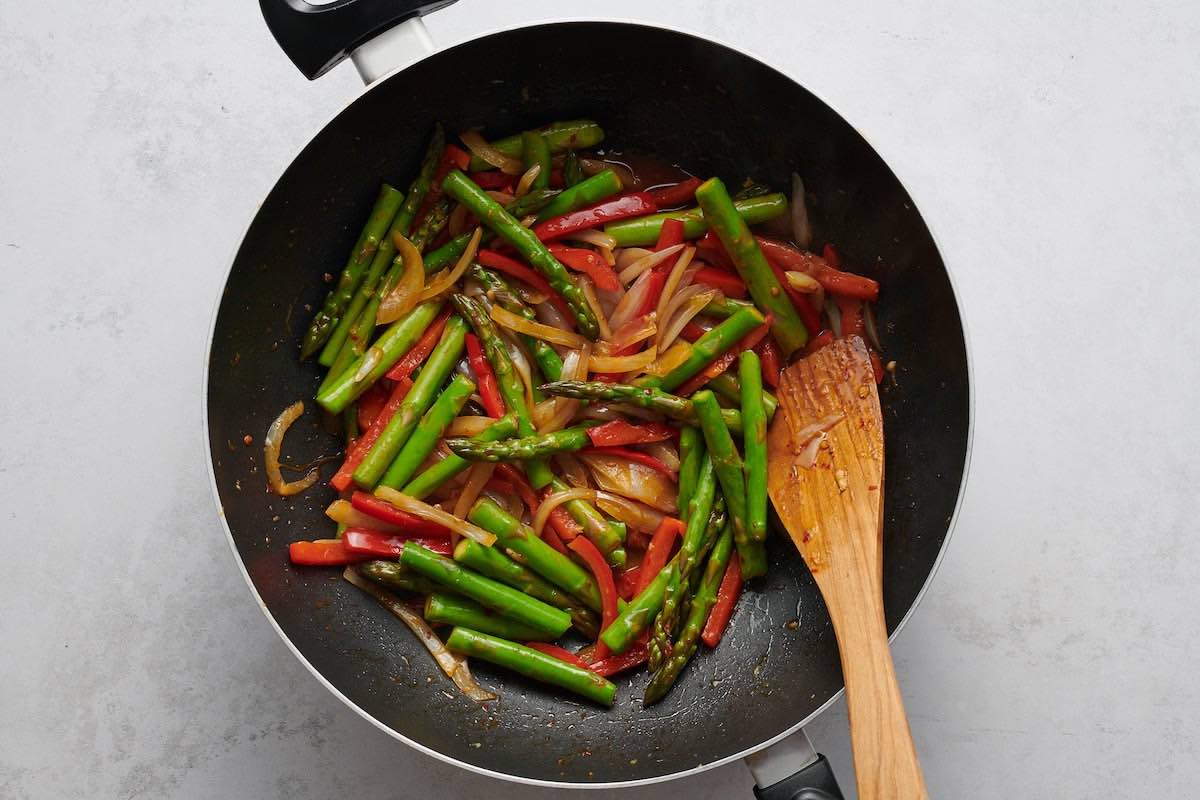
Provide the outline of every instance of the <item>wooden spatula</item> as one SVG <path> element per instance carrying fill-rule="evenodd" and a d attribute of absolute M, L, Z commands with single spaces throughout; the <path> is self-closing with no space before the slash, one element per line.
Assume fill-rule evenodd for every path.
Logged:
<path fill-rule="evenodd" d="M 860 338 L 839 340 L 785 370 L 778 391 L 779 407 L 768 435 L 770 497 L 794 544 L 804 558 L 824 598 L 838 641 L 845 683 L 858 792 L 860 800 L 912 800 L 928 796 L 902 702 L 887 639 L 882 593 L 883 438 L 879 399 L 867 350 Z"/>

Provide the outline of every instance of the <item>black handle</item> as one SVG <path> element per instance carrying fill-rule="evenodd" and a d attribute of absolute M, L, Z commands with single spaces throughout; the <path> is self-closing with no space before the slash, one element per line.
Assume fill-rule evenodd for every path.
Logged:
<path fill-rule="evenodd" d="M 260 6 L 268 27 L 279 45 L 301 72 L 311 80 L 319 77 L 346 57 L 356 48 L 385 30 L 415 16 L 420 16 L 451 4 L 456 0 L 339 0 L 321 5 L 314 5 L 304 0 L 260 0 Z"/>
<path fill-rule="evenodd" d="M 757 800 L 844 800 L 828 760 L 822 755 L 818 755 L 817 760 L 798 772 L 765 788 L 755 786 L 754 793 Z"/>

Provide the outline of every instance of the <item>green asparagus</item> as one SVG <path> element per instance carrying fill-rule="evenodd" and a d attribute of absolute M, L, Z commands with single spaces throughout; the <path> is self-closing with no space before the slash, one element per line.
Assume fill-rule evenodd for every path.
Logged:
<path fill-rule="evenodd" d="M 551 159 L 549 145 L 541 134 L 534 131 L 527 131 L 522 134 L 522 146 L 521 155 L 523 165 L 527 171 L 536 165 L 539 169 L 538 175 L 532 180 L 529 189 L 534 190 L 548 189 L 551 169 Z"/>
<path fill-rule="evenodd" d="M 461 203 L 486 226 L 515 248 L 520 256 L 545 276 L 551 287 L 561 295 L 570 307 L 582 334 L 595 340 L 599 333 L 598 322 L 582 291 L 569 275 L 566 269 L 550 252 L 531 230 L 522 226 L 517 220 L 459 170 L 452 170 L 443 181 L 443 190 Z"/>
<path fill-rule="evenodd" d="M 315 316 L 303 340 L 300 358 L 306 358 L 328 341 L 361 284 L 382 242 L 386 241 L 388 227 L 400 208 L 404 198 L 404 193 L 385 183 L 373 205 L 369 218 L 354 246 L 336 285 L 328 294 L 322 307 Z"/>
<path fill-rule="evenodd" d="M 650 246 L 656 243 L 664 220 L 671 218 L 681 220 L 684 224 L 684 237 L 692 240 L 703 235 L 709 227 L 705 214 L 699 207 L 685 210 L 665 212 L 610 223 L 605 226 L 604 231 L 615 238 L 619 247 L 636 246 Z M 787 198 L 782 194 L 771 194 L 765 196 L 736 201 L 733 205 L 745 224 L 752 225 L 768 221 L 786 213 L 788 207 Z"/>
<path fill-rule="evenodd" d="M 760 359 L 751 349 L 740 354 L 739 371 L 741 390 L 742 416 L 745 423 L 743 434 L 744 467 L 746 487 L 746 530 L 751 541 L 760 542 L 765 541 L 767 530 L 767 455 L 766 436 L 767 424 L 763 393 Z"/>
<path fill-rule="evenodd" d="M 600 143 L 604 137 L 604 132 L 598 124 L 591 120 L 582 119 L 551 123 L 535 130 L 544 137 L 552 153 L 590 148 Z M 505 155 L 516 158 L 522 154 L 522 134 L 516 134 L 491 142 L 492 146 Z M 473 157 L 468 168 L 472 171 L 480 171 L 495 168 L 478 157 Z"/>
<path fill-rule="evenodd" d="M 563 180 L 566 187 L 569 188 L 574 186 L 581 182 L 584 178 L 580 161 L 576 152 L 572 150 L 567 152 L 564 158 L 563 169 Z"/>
<path fill-rule="evenodd" d="M 574 452 L 591 445 L 587 430 L 601 423 L 598 419 L 583 424 L 544 434 L 490 443 L 478 443 L 466 438 L 448 438 L 446 444 L 452 452 L 470 461 L 501 462 L 515 460 L 527 460 L 544 458 L 557 453 Z"/>
<path fill-rule="evenodd" d="M 387 587 L 399 589 L 419 594 L 428 594 L 441 589 L 437 584 L 424 576 L 407 569 L 396 561 L 374 560 L 357 565 L 355 569 L 364 576 Z"/>
<path fill-rule="evenodd" d="M 712 379 L 708 382 L 707 387 L 723 398 L 740 407 L 741 399 L 741 388 L 740 383 L 736 377 L 727 372 Z M 778 402 L 774 395 L 764 390 L 762 395 L 767 421 L 770 422 L 778 406 Z"/>
<path fill-rule="evenodd" d="M 490 301 L 513 313 L 517 314 L 531 321 L 536 321 L 536 313 L 525 304 L 502 276 L 477 264 L 472 264 L 468 271 L 469 275 L 483 286 Z M 562 358 L 549 342 L 523 334 L 520 339 L 532 353 L 534 359 L 543 375 L 550 380 L 557 380 L 562 370 Z"/>
<path fill-rule="evenodd" d="M 650 386 L 641 386 L 593 381 L 556 381 L 540 386 L 541 390 L 549 395 L 612 403 L 623 403 L 659 413 L 672 419 L 695 424 L 697 420 L 690 400 Z M 722 414 L 730 429 L 740 431 L 742 424 L 740 412 L 734 409 L 723 409 Z"/>
<path fill-rule="evenodd" d="M 627 556 L 623 546 L 627 533 L 625 523 L 606 519 L 600 512 L 589 503 L 583 500 L 569 500 L 564 505 L 565 510 L 582 528 L 586 537 L 594 543 L 611 565 L 619 567 L 624 566 Z M 554 477 L 549 485 L 549 491 L 556 493 L 566 491 L 573 488 L 560 478 Z"/>
<path fill-rule="evenodd" d="M 623 187 L 619 178 L 611 169 L 606 169 L 565 189 L 538 213 L 537 223 L 596 203 L 620 192 Z"/>
<path fill-rule="evenodd" d="M 423 616 L 430 624 L 445 624 L 468 627 L 481 632 L 505 638 L 523 641 L 538 640 L 549 640 L 553 638 L 539 628 L 529 626 L 492 612 L 482 605 L 465 597 L 435 592 L 428 596 L 425 603 Z"/>
<path fill-rule="evenodd" d="M 805 345 L 809 334 L 790 299 L 772 270 L 748 226 L 739 214 L 723 183 L 717 178 L 709 178 L 696 191 L 696 198 L 712 228 L 717 234 L 759 308 L 773 313 L 772 334 L 786 357 Z"/>
<path fill-rule="evenodd" d="M 469 468 L 471 463 L 454 454 L 450 454 L 413 478 L 403 489 L 403 493 L 418 499 L 424 499 L 454 477 Z M 490 442 L 508 438 L 516 433 L 517 427 L 515 415 L 509 413 L 494 422 L 472 439 L 478 442 Z"/>
<path fill-rule="evenodd" d="M 700 473 L 700 468 L 705 456 L 703 436 L 698 427 L 689 424 L 681 429 L 679 446 L 680 464 L 677 488 L 677 505 L 682 521 L 687 522 L 689 501 L 695 490 Z"/>
<path fill-rule="evenodd" d="M 384 486 L 399 490 L 409 481 L 433 451 L 445 430 L 459 413 L 475 389 L 475 383 L 465 376 L 458 373 L 432 404 L 388 468 L 380 482 Z"/>
<path fill-rule="evenodd" d="M 460 358 L 464 348 L 466 325 L 458 316 L 452 315 L 447 321 L 441 337 L 397 411 L 353 473 L 353 481 L 365 491 L 374 488 L 386 470 L 409 439 L 420 418 L 429 408 L 437 393 Z"/>
<path fill-rule="evenodd" d="M 478 574 L 448 558 L 435 553 L 410 540 L 403 547 L 400 559 L 402 565 L 456 591 L 505 616 L 541 631 L 555 638 L 562 635 L 572 625 L 569 613 L 527 595 L 509 586 Z"/>
<path fill-rule="evenodd" d="M 603 705 L 611 706 L 616 692 L 615 685 L 591 670 L 574 665 L 529 647 L 510 641 L 466 628 L 455 627 L 446 642 L 448 649 L 466 656 L 479 658 L 520 673 L 530 678 L 566 689 Z"/>

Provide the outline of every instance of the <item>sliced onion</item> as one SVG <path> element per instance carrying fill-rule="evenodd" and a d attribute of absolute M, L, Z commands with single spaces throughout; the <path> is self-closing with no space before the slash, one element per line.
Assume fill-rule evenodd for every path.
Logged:
<path fill-rule="evenodd" d="M 646 373 L 656 375 L 666 375 L 688 357 L 691 349 L 690 345 L 685 342 L 677 341 L 645 370 Z"/>
<path fill-rule="evenodd" d="M 659 251 L 653 251 L 639 259 L 622 268 L 617 276 L 623 285 L 627 285 L 642 273 L 662 263 L 685 248 L 685 244 L 677 244 Z"/>
<path fill-rule="evenodd" d="M 636 354 L 621 356 L 612 356 L 594 355 L 590 358 L 589 367 L 592 372 L 601 373 L 622 373 L 643 370 L 655 361 L 658 350 L 653 346 L 648 349 Z"/>
<path fill-rule="evenodd" d="M 454 286 L 465 272 L 474 258 L 482 235 L 482 228 L 477 227 L 466 248 L 453 269 L 448 271 L 444 269 L 438 273 L 420 293 L 418 297 L 418 303 L 440 295 Z"/>
<path fill-rule="evenodd" d="M 573 488 L 550 494 L 539 503 L 537 512 L 533 518 L 532 527 L 536 535 L 540 538 L 551 513 L 561 504 L 574 500 L 583 500 L 594 501 L 596 494 L 595 490 L 584 488 Z"/>
<path fill-rule="evenodd" d="M 654 469 L 630 460 L 601 454 L 587 454 L 578 456 L 588 467 L 597 486 L 606 491 L 641 502 L 665 513 L 672 514 L 676 512 L 677 485 L 666 476 Z"/>
<path fill-rule="evenodd" d="M 657 343 L 660 350 L 671 345 L 685 326 L 721 293 L 717 290 L 703 285 L 691 285 L 676 294 L 667 307 L 667 314 L 671 321 L 660 332 Z"/>
<path fill-rule="evenodd" d="M 446 429 L 446 437 L 472 437 L 478 435 L 497 420 L 487 416 L 461 416 L 454 419 Z"/>
<path fill-rule="evenodd" d="M 662 290 L 656 310 L 659 319 L 667 321 L 666 309 L 676 291 L 686 285 L 683 280 L 696 250 L 696 247 L 687 247 L 682 253 L 669 274 Z"/>
<path fill-rule="evenodd" d="M 425 647 L 438 665 L 463 693 L 477 702 L 485 702 L 497 699 L 497 695 L 481 687 L 472 676 L 467 666 L 467 660 L 452 654 L 424 619 L 396 596 L 362 576 L 352 567 L 347 567 L 343 574 L 345 580 L 371 595 L 404 623 Z"/>
<path fill-rule="evenodd" d="M 593 229 L 585 230 L 573 232 L 563 238 L 588 243 L 600 248 L 606 248 L 611 251 L 617 247 L 617 239 L 601 230 Z"/>
<path fill-rule="evenodd" d="M 409 239 L 397 233 L 394 238 L 398 253 L 403 260 L 404 270 L 395 287 L 382 299 L 377 316 L 377 324 L 387 324 L 395 321 L 403 316 L 417 304 L 419 295 L 424 284 L 425 273 L 421 254 Z"/>
<path fill-rule="evenodd" d="M 493 305 L 490 311 L 491 318 L 500 325 L 510 330 L 528 335 L 538 339 L 567 347 L 578 348 L 588 343 L 587 339 L 581 335 L 552 326 L 532 321 L 505 309 L 498 305 Z"/>
<path fill-rule="evenodd" d="M 676 446 L 669 441 L 650 443 L 642 446 L 645 452 L 661 461 L 668 469 L 678 472 L 680 468 L 680 458 Z"/>
<path fill-rule="evenodd" d="M 365 527 L 384 532 L 403 532 L 401 528 L 373 517 L 355 509 L 348 500 L 335 500 L 325 511 L 325 515 L 334 522 L 349 527 Z"/>
<path fill-rule="evenodd" d="M 515 197 L 518 198 L 522 197 L 528 193 L 533 183 L 541 173 L 542 168 L 540 164 L 532 164 L 522 175 L 517 184 L 515 191 Z"/>
<path fill-rule="evenodd" d="M 385 486 L 376 487 L 374 495 L 402 510 L 427 521 L 433 522 L 474 541 L 489 547 L 494 543 L 496 536 L 464 520 L 450 514 L 441 509 Z"/>
<path fill-rule="evenodd" d="M 791 185 L 792 191 L 790 200 L 791 204 L 791 223 L 793 239 L 800 248 L 808 251 L 812 242 L 812 230 L 808 214 L 805 189 L 802 179 L 797 173 L 793 172 Z"/>
<path fill-rule="evenodd" d="M 573 398 L 557 397 L 545 404 L 539 404 L 537 408 L 543 415 L 542 419 L 535 423 L 539 433 L 553 432 L 567 426 L 580 406 L 581 401 Z M 580 349 L 569 352 L 564 359 L 560 380 L 579 381 L 586 380 L 592 349 L 591 342 L 586 342 Z"/>
<path fill-rule="evenodd" d="M 590 486 L 587 470 L 574 454 L 567 453 L 555 455 L 554 460 L 559 468 L 563 477 L 572 487 L 586 487 Z"/>
<path fill-rule="evenodd" d="M 616 269 L 619 272 L 630 266 L 642 258 L 655 252 L 654 250 L 640 247 L 626 247 L 619 248 L 614 251 L 616 258 Z"/>
<path fill-rule="evenodd" d="M 877 322 L 872 303 L 863 301 L 863 320 L 864 332 L 869 343 L 875 349 L 877 353 L 882 353 L 883 349 L 879 335 Z"/>
<path fill-rule="evenodd" d="M 550 296 L 533 289 L 527 285 L 519 281 L 512 284 L 514 290 L 524 303 L 535 306 L 546 303 Z"/>
<path fill-rule="evenodd" d="M 462 132 L 459 138 L 472 154 L 496 168 L 507 174 L 518 175 L 524 170 L 520 160 L 506 155 L 493 146 L 476 130 Z"/>
<path fill-rule="evenodd" d="M 448 220 L 447 227 L 448 232 L 451 237 L 457 236 L 466 230 L 466 223 L 469 212 L 465 205 L 458 204 L 452 210 Z"/>
<path fill-rule="evenodd" d="M 472 465 L 468 471 L 468 478 L 454 505 L 453 512 L 455 517 L 464 518 L 473 506 L 488 480 L 492 477 L 496 464 L 488 462 L 480 462 Z M 457 539 L 452 532 L 452 547 L 457 545 Z"/>
<path fill-rule="evenodd" d="M 601 339 L 608 340 L 612 338 L 612 331 L 603 308 L 596 294 L 594 285 L 588 277 L 580 276 L 578 280 L 579 287 L 597 319 Z"/>
<path fill-rule="evenodd" d="M 643 316 L 630 321 L 619 328 L 614 329 L 611 341 L 599 343 L 597 347 L 597 355 L 610 355 L 654 336 L 657 329 L 657 318 L 655 312 L 651 312 Z"/>
<path fill-rule="evenodd" d="M 631 191 L 636 190 L 641 187 L 642 182 L 629 167 L 618 162 L 610 162 L 587 158 L 579 158 L 581 169 L 586 175 L 590 176 L 608 169 L 617 174 L 624 190 Z"/>
<path fill-rule="evenodd" d="M 573 326 L 562 313 L 551 303 L 547 302 L 539 305 L 535 308 L 535 312 L 538 319 L 544 323 L 563 330 L 570 331 Z"/>
<path fill-rule="evenodd" d="M 297 401 L 285 409 L 270 425 L 264 443 L 264 464 L 270 488 L 278 495 L 289 496 L 303 491 L 315 483 L 319 478 L 319 469 L 314 466 L 303 479 L 292 482 L 285 482 L 280 471 L 280 456 L 283 439 L 287 430 L 304 411 L 303 401 Z"/>
<path fill-rule="evenodd" d="M 513 194 L 508 193 L 496 190 L 487 190 L 485 193 L 502 206 L 508 206 L 513 202 L 515 198 Z"/>
<path fill-rule="evenodd" d="M 632 320 L 637 312 L 642 306 L 645 298 L 650 289 L 651 272 L 647 271 L 642 273 L 628 289 L 615 308 L 610 316 L 610 325 L 614 330 L 622 328 Z"/>
<path fill-rule="evenodd" d="M 841 339 L 841 315 L 840 310 L 831 298 L 826 297 L 824 306 L 824 310 L 829 320 L 831 329 L 835 338 Z"/>
<path fill-rule="evenodd" d="M 814 467 L 821 442 L 825 439 L 828 431 L 845 417 L 840 413 L 829 415 L 813 422 L 802 428 L 792 436 L 792 442 L 799 445 L 800 449 L 796 462 L 804 468 Z"/>
<path fill-rule="evenodd" d="M 802 272 L 796 271 L 786 271 L 785 276 L 790 287 L 801 293 L 812 294 L 819 292 L 821 289 L 821 284 L 812 277 Z"/>
<path fill-rule="evenodd" d="M 505 345 L 509 358 L 521 379 L 524 387 L 525 399 L 528 408 L 533 405 L 533 385 L 532 368 L 528 357 L 523 347 L 503 333 L 500 333 L 501 338 Z"/>
<path fill-rule="evenodd" d="M 595 501 L 596 505 L 607 514 L 627 524 L 631 529 L 648 532 L 652 532 L 657 529 L 665 517 L 664 513 L 646 505 L 615 494 L 603 491 L 597 491 Z"/>

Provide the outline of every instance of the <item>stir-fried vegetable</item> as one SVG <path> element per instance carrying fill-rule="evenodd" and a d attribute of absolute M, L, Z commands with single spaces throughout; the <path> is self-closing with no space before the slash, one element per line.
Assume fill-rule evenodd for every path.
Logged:
<path fill-rule="evenodd" d="M 329 504 L 330 537 L 291 541 L 289 560 L 298 567 L 348 566 L 344 576 L 399 616 L 461 689 L 480 702 L 495 697 L 472 680 L 464 657 L 473 655 L 608 706 L 617 688 L 604 678 L 648 663 L 653 674 L 643 702 L 659 702 L 679 679 L 702 642 L 714 648 L 731 622 L 744 584 L 767 571 L 766 427 L 778 403 L 770 393 L 788 359 L 811 352 L 838 337 L 864 336 L 879 366 L 878 282 L 848 271 L 809 213 L 802 179 L 793 175 L 791 198 L 758 185 L 732 199 L 719 179 L 690 178 L 656 186 L 618 162 L 605 162 L 587 152 L 605 137 L 595 121 L 572 119 L 490 141 L 481 130 L 459 133 L 464 148 L 446 143 L 438 125 L 407 192 L 383 185 L 339 275 L 301 340 L 301 354 L 329 368 L 315 394 L 319 407 L 347 425 L 345 456 L 329 483 L 341 496 Z M 279 458 L 284 432 L 304 410 L 295 402 L 273 422 L 264 443 L 265 470 L 271 490 L 286 498 L 320 481 L 318 467 L 294 483 L 283 482 Z M 573 652 L 558 640 L 570 627 L 593 643 Z M 793 242 L 765 235 L 754 226 L 779 218 L 773 236 L 791 227 Z M 429 624 L 454 625 L 444 645 Z"/>

